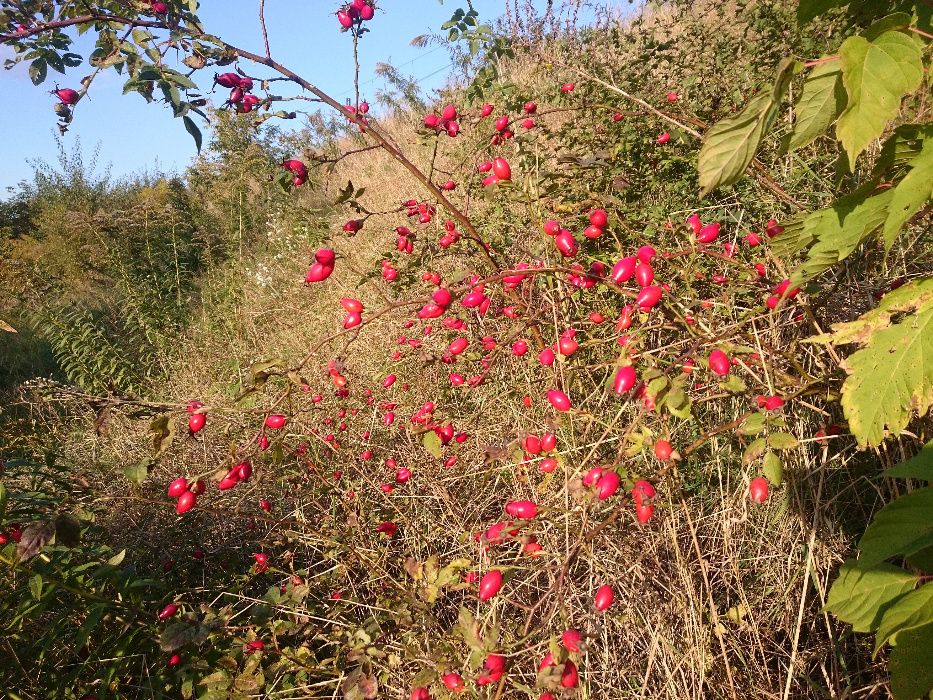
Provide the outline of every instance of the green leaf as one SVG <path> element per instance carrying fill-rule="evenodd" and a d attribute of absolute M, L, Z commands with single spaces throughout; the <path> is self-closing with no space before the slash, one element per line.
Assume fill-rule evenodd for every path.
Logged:
<path fill-rule="evenodd" d="M 907 630 L 933 623 L 933 584 L 928 583 L 915 590 L 909 592 L 899 598 L 885 610 L 877 628 L 874 653 L 877 654 L 886 642 L 895 647 L 899 635 Z"/>
<path fill-rule="evenodd" d="M 918 578 L 897 567 L 886 564 L 875 566 L 866 566 L 854 560 L 849 560 L 843 564 L 836 579 L 830 589 L 824 610 L 832 613 L 841 620 L 850 624 L 855 632 L 869 632 L 877 628 L 883 612 L 891 602 L 915 587 Z"/>
<path fill-rule="evenodd" d="M 793 151 L 806 145 L 825 132 L 846 107 L 846 94 L 843 86 L 841 65 L 839 61 L 831 61 L 817 66 L 809 73 L 795 107 L 796 117 L 792 132 L 788 139 L 786 150 Z"/>
<path fill-rule="evenodd" d="M 32 62 L 29 67 L 29 76 L 34 85 L 39 85 L 46 79 L 47 73 L 47 64 L 45 60 L 40 58 Z"/>
<path fill-rule="evenodd" d="M 74 645 L 78 649 L 82 648 L 86 643 L 91 634 L 98 625 L 107 609 L 106 604 L 96 604 L 90 608 L 76 635 Z"/>
<path fill-rule="evenodd" d="M 895 700 L 913 700 L 919 697 L 926 697 L 933 687 L 933 623 L 906 632 L 899 638 L 899 642 L 892 652 L 889 661 L 889 670 L 891 674 L 891 691 Z"/>
<path fill-rule="evenodd" d="M 0 482 L 0 522 L 2 522 L 5 514 L 8 501 L 8 493 L 6 488 L 2 482 Z"/>
<path fill-rule="evenodd" d="M 933 439 L 921 448 L 921 450 L 917 455 L 883 472 L 882 476 L 889 478 L 909 478 L 927 481 L 929 482 L 933 481 Z"/>
<path fill-rule="evenodd" d="M 933 197 L 933 139 L 925 139 L 920 154 L 910 162 L 911 170 L 895 188 L 889 207 L 882 234 L 887 249 L 889 250 L 900 230 L 921 207 Z"/>
<path fill-rule="evenodd" d="M 774 452 L 768 451 L 765 456 L 762 468 L 762 473 L 772 485 L 779 486 L 783 483 L 783 464 L 780 458 Z"/>
<path fill-rule="evenodd" d="M 772 122 L 792 76 L 800 65 L 792 59 L 784 59 L 778 67 L 776 80 L 772 90 L 752 98 L 743 110 L 735 116 L 719 121 L 707 130 L 698 158 L 699 181 L 702 197 L 719 187 L 731 184 L 739 179 L 753 159 L 763 137 Z"/>
<path fill-rule="evenodd" d="M 430 430 L 423 433 L 422 442 L 426 450 L 434 456 L 438 458 L 442 456 L 442 446 L 440 438 L 435 431 Z"/>
<path fill-rule="evenodd" d="M 149 459 L 144 459 L 137 463 L 124 468 L 124 473 L 127 479 L 138 485 L 142 484 L 148 476 L 150 470 L 152 466 L 152 461 Z"/>
<path fill-rule="evenodd" d="M 854 169 L 855 160 L 871 141 L 881 136 L 889 121 L 897 115 L 903 97 L 920 86 L 923 74 L 920 46 L 914 38 L 899 31 L 888 31 L 870 41 L 864 36 L 853 36 L 845 40 L 839 49 L 843 73 L 843 80 L 848 96 L 848 105 L 837 121 L 837 134 L 848 156 L 850 171 Z"/>
<path fill-rule="evenodd" d="M 765 414 L 761 412 L 754 412 L 741 425 L 738 432 L 744 435 L 751 435 L 759 433 L 763 430 L 765 423 Z"/>
<path fill-rule="evenodd" d="M 43 587 L 43 581 L 41 575 L 38 574 L 30 578 L 29 583 L 29 589 L 32 596 L 36 601 L 40 600 Z"/>
<path fill-rule="evenodd" d="M 883 225 L 887 217 L 888 206 L 893 195 L 893 190 L 889 190 L 861 201 L 841 200 L 831 208 L 814 212 L 807 217 L 803 224 L 805 231 L 815 242 L 807 253 L 807 259 L 793 271 L 791 278 L 794 286 L 800 286 L 849 256 L 861 242 Z"/>
<path fill-rule="evenodd" d="M 829 10 L 840 6 L 849 2 L 849 0 L 799 0 L 797 12 L 797 20 L 799 25 L 805 24 L 811 21 L 819 15 Z"/>
<path fill-rule="evenodd" d="M 799 443 L 795 436 L 786 432 L 776 432 L 768 436 L 768 446 L 774 449 L 781 450 L 791 449 L 797 447 Z"/>
<path fill-rule="evenodd" d="M 107 564 L 113 566 L 117 566 L 122 563 L 125 557 L 126 553 L 126 549 L 124 548 L 118 553 L 107 560 Z"/>
<path fill-rule="evenodd" d="M 933 544 L 933 487 L 926 487 L 897 498 L 879 511 L 867 528 L 859 543 L 861 553 L 860 562 L 867 566 L 878 564 L 892 557 L 913 554 Z"/>
<path fill-rule="evenodd" d="M 739 394 L 743 393 L 747 390 L 747 386 L 744 380 L 736 374 L 730 374 L 728 378 L 720 383 L 722 389 L 731 393 Z"/>
<path fill-rule="evenodd" d="M 200 130 L 193 120 L 189 116 L 184 116 L 183 121 L 186 131 L 191 135 L 195 142 L 197 152 L 200 153 L 202 145 L 202 135 Z"/>

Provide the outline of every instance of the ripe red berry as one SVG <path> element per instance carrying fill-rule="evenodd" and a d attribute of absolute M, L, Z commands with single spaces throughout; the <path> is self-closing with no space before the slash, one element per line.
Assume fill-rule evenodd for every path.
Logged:
<path fill-rule="evenodd" d="M 272 414 L 267 417 L 264 424 L 268 428 L 274 430 L 278 430 L 284 427 L 287 423 L 287 419 L 284 415 L 278 414 Z"/>
<path fill-rule="evenodd" d="M 161 621 L 166 620 L 176 615 L 179 609 L 179 606 L 173 603 L 169 603 L 158 614 L 157 618 Z"/>
<path fill-rule="evenodd" d="M 758 477 L 751 480 L 749 487 L 749 497 L 752 502 L 761 504 L 767 501 L 769 493 L 769 483 L 767 479 L 763 477 Z"/>
<path fill-rule="evenodd" d="M 571 407 L 571 403 L 569 397 L 563 392 L 559 390 L 549 390 L 547 393 L 547 399 L 555 409 L 561 412 L 569 411 Z"/>
<path fill-rule="evenodd" d="M 188 422 L 190 433 L 197 433 L 204 428 L 206 421 L 206 415 L 203 413 L 194 413 L 189 416 Z"/>
<path fill-rule="evenodd" d="M 716 374 L 722 376 L 729 374 L 731 365 L 729 358 L 722 350 L 714 349 L 709 356 L 708 361 L 710 369 Z"/>
<path fill-rule="evenodd" d="M 171 482 L 166 493 L 170 497 L 177 498 L 183 494 L 184 492 L 188 490 L 188 486 L 187 479 L 180 477 Z"/>
<path fill-rule="evenodd" d="M 614 600 L 614 592 L 610 585 L 603 585 L 598 588 L 595 595 L 594 602 L 596 610 L 602 612 L 607 610 L 612 604 Z"/>
<path fill-rule="evenodd" d="M 537 505 L 535 502 L 526 500 L 516 500 L 508 503 L 505 507 L 505 512 L 511 516 L 520 519 L 531 519 L 537 516 Z"/>
<path fill-rule="evenodd" d="M 589 220 L 592 225 L 601 229 L 605 228 L 608 222 L 608 217 L 606 212 L 602 209 L 594 209 L 589 216 Z"/>
<path fill-rule="evenodd" d="M 673 450 L 669 441 L 661 439 L 655 442 L 654 449 L 657 458 L 661 460 L 667 460 L 671 455 Z"/>
<path fill-rule="evenodd" d="M 512 175 L 510 165 L 506 159 L 499 157 L 494 160 L 492 170 L 496 178 L 500 180 L 510 180 Z"/>
<path fill-rule="evenodd" d="M 580 651 L 580 643 L 582 639 L 582 634 L 578 631 L 574 629 L 566 629 L 563 633 L 561 638 L 563 646 L 570 652 L 577 653 Z"/>
<path fill-rule="evenodd" d="M 181 515 L 191 510 L 196 503 L 196 496 L 191 490 L 186 490 L 179 496 L 176 506 L 176 514 Z"/>
<path fill-rule="evenodd" d="M 479 589 L 479 599 L 484 602 L 495 596 L 499 591 L 503 581 L 503 577 L 501 571 L 493 570 L 486 573 L 481 579 Z"/>

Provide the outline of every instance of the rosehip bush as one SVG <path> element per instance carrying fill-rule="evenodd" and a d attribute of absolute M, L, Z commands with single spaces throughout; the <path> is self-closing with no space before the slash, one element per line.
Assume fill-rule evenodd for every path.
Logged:
<path fill-rule="evenodd" d="M 137 419 L 137 490 L 127 497 L 113 484 L 89 484 L 88 504 L 117 531 L 121 497 L 141 505 L 158 545 L 140 550 L 123 588 L 68 578 L 76 569 L 63 560 L 40 572 L 32 561 L 59 546 L 30 537 L 3 561 L 40 602 L 46 574 L 64 609 L 95 600 L 102 613 L 59 622 L 78 626 L 81 645 L 44 641 L 70 670 L 47 682 L 74 694 L 121 695 L 147 681 L 186 699 L 326 687 L 348 698 L 474 692 L 557 698 L 594 683 L 607 698 L 636 676 L 660 688 L 664 671 L 651 662 L 658 647 L 686 650 L 690 681 L 668 679 L 670 698 L 727 689 L 731 697 L 808 691 L 814 679 L 773 669 L 777 656 L 797 657 L 800 628 L 785 627 L 784 581 L 747 565 L 764 557 L 788 558 L 770 524 L 792 510 L 814 547 L 817 525 L 808 526 L 807 505 L 822 507 L 826 464 L 835 455 L 898 438 L 914 453 L 929 407 L 927 247 L 911 258 L 908 284 L 885 283 L 878 305 L 860 316 L 827 305 L 846 280 L 833 266 L 849 256 L 865 270 L 878 253 L 866 240 L 880 232 L 886 253 L 903 227 L 914 230 L 928 202 L 928 124 L 890 126 L 899 105 L 919 121 L 927 34 L 907 13 L 880 19 L 879 24 L 789 28 L 787 8 L 761 18 L 783 50 L 837 48 L 840 55 L 780 61 L 773 84 L 721 106 L 731 74 L 702 87 L 685 77 L 659 85 L 660 64 L 676 42 L 647 29 L 570 32 L 528 44 L 495 36 L 473 10 L 456 12 L 444 29 L 484 62 L 464 89 L 407 122 L 402 139 L 364 101 L 344 106 L 280 62 L 205 34 L 188 4 L 163 3 L 125 17 L 92 2 L 92 17 L 63 2 L 40 20 L 18 8 L 0 10 L 4 36 L 41 84 L 43 64 L 67 61 L 71 27 L 90 25 L 129 77 L 125 91 L 161 92 L 199 144 L 197 71 L 215 68 L 232 114 L 274 117 L 271 77 L 302 88 L 352 126 L 336 166 L 354 173 L 353 157 L 380 149 L 386 171 L 400 174 L 395 199 L 341 178 L 329 240 L 288 263 L 291 294 L 320 308 L 305 349 L 253 358 L 230 391 L 149 401 L 128 396 L 81 396 L 95 408 Z M 924 695 L 927 683 L 897 672 L 923 656 L 933 620 L 878 617 L 889 603 L 915 606 L 928 592 L 928 532 L 892 544 L 869 528 L 862 541 L 863 561 L 847 564 L 827 608 L 885 642 L 908 638 L 917 646 L 897 644 L 892 663 L 896 696 Z M 806 148 L 833 124 L 853 175 L 826 201 L 782 171 L 783 148 Z M 356 51 L 378 27 L 381 8 L 364 0 L 340 5 L 335 17 Z M 653 65 L 629 53 L 637 95 L 616 86 L 604 64 L 614 43 L 643 43 Z M 146 34 L 176 37 L 192 75 L 140 58 Z M 282 157 L 276 181 L 296 198 L 311 180 L 312 161 Z M 498 80 L 504 47 L 536 68 L 528 86 Z M 712 565 L 705 550 L 734 537 L 741 527 L 754 528 L 729 566 Z M 54 520 L 24 511 L 4 537 L 56 531 L 62 510 Z M 803 81 L 783 143 L 769 135 L 792 81 Z M 883 595 L 871 588 L 872 620 L 855 601 L 863 572 L 887 579 Z M 880 510 L 878 530 L 904 508 L 929 508 L 924 488 Z M 55 93 L 72 124 L 95 84 L 88 79 L 80 93 Z M 786 628 L 763 645 L 746 627 L 757 613 Z M 860 92 L 864 77 L 884 68 L 880 55 L 897 57 L 892 79 Z M 127 653 L 164 656 L 157 674 L 122 663 Z M 16 624 L 41 624 L 18 581 Z M 133 632 L 94 651 L 93 630 L 110 635 L 118 622 Z M 858 158 L 881 135 L 887 139 L 869 168 Z M 833 436 L 811 430 L 821 420 L 848 424 Z M 802 178 L 824 181 L 825 151 Z M 799 609 L 821 620 L 804 582 Z M 922 368 L 902 382 L 899 353 Z M 112 23 L 127 29 L 135 44 L 114 38 Z M 761 74 L 775 47 L 758 47 Z M 29 481 L 18 475 L 9 484 L 26 494 Z M 850 355 L 824 344 L 865 346 Z M 913 462 L 900 477 L 925 474 Z M 812 550 L 800 569 L 810 578 Z"/>

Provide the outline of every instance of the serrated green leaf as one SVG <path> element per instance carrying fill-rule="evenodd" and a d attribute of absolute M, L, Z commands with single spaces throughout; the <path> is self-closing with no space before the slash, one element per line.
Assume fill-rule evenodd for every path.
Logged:
<path fill-rule="evenodd" d="M 783 482 L 783 464 L 780 458 L 773 452 L 769 451 L 765 455 L 763 462 L 762 471 L 763 476 L 768 479 L 769 482 L 775 486 L 780 486 Z"/>
<path fill-rule="evenodd" d="M 878 564 L 892 557 L 913 554 L 933 544 L 933 487 L 926 487 L 897 498 L 879 511 L 867 528 L 859 543 L 861 553 L 860 562 L 867 566 Z"/>
<path fill-rule="evenodd" d="M 878 445 L 885 439 L 885 428 L 894 436 L 907 426 L 913 414 L 924 416 L 933 402 L 933 307 L 915 314 L 898 323 L 873 333 L 869 345 L 846 358 L 842 364 L 849 375 L 843 384 L 841 403 L 849 423 L 850 430 L 861 446 Z"/>
<path fill-rule="evenodd" d="M 894 190 L 887 190 L 879 194 L 857 201 L 847 198 L 836 203 L 831 208 L 814 212 L 807 217 L 803 225 L 814 242 L 807 253 L 807 259 L 793 271 L 791 277 L 793 286 L 800 286 L 849 256 L 863 240 L 883 226 L 888 214 L 888 208 Z"/>
<path fill-rule="evenodd" d="M 762 431 L 765 424 L 765 414 L 760 412 L 753 413 L 743 422 L 738 431 L 740 434 L 747 435 L 753 435 Z"/>
<path fill-rule="evenodd" d="M 795 436 L 786 432 L 776 432 L 768 435 L 768 446 L 773 449 L 782 450 L 791 449 L 796 447 L 800 444 Z"/>
<path fill-rule="evenodd" d="M 743 463 L 748 464 L 754 461 L 764 453 L 767 448 L 767 442 L 765 438 L 758 438 L 749 444 L 743 454 Z"/>
<path fill-rule="evenodd" d="M 707 130 L 698 157 L 699 183 L 702 197 L 719 187 L 731 184 L 739 179 L 753 159 L 763 137 L 773 121 L 779 104 L 785 93 L 791 77 L 800 65 L 792 59 L 784 59 L 778 67 L 776 79 L 772 90 L 752 98 L 741 112 L 735 116 L 719 121 Z"/>
<path fill-rule="evenodd" d="M 933 481 L 933 440 L 924 445 L 918 454 L 911 458 L 882 473 L 882 476 L 889 478 L 909 478 L 927 481 L 929 482 Z"/>
<path fill-rule="evenodd" d="M 862 36 L 853 36 L 845 40 L 838 51 L 842 62 L 843 80 L 848 96 L 847 107 L 838 119 L 836 133 L 848 156 L 850 171 L 854 169 L 855 160 L 871 141 L 881 136 L 889 121 L 897 115 L 902 98 L 920 86 L 923 74 L 920 45 L 914 38 L 900 31 L 888 31 L 870 41 Z"/>
<path fill-rule="evenodd" d="M 124 468 L 124 473 L 127 479 L 139 485 L 148 477 L 149 471 L 152 465 L 152 460 L 146 459 Z"/>
<path fill-rule="evenodd" d="M 857 632 L 869 632 L 876 629 L 884 611 L 891 602 L 915 587 L 918 578 L 894 566 L 886 564 L 875 566 L 868 566 L 850 559 L 841 566 L 838 577 L 831 586 L 824 609 L 850 625 Z"/>
<path fill-rule="evenodd" d="M 720 383 L 721 388 L 732 393 L 738 394 L 743 393 L 747 390 L 747 386 L 744 380 L 736 374 L 730 374 L 728 378 Z"/>
<path fill-rule="evenodd" d="M 933 687 L 933 623 L 910 630 L 899 636 L 899 643 L 892 651 L 889 662 L 889 670 L 891 674 L 891 691 L 895 700 L 911 700 L 928 695 Z"/>
<path fill-rule="evenodd" d="M 925 139 L 920 154 L 910 162 L 911 170 L 895 188 L 892 196 L 882 234 L 886 247 L 889 251 L 900 229 L 933 197 L 933 139 Z"/>
<path fill-rule="evenodd" d="M 933 623 L 933 584 L 927 583 L 895 600 L 884 612 L 878 625 L 875 640 L 875 655 L 887 642 L 895 647 L 899 635 L 907 630 Z"/>
<path fill-rule="evenodd" d="M 430 430 L 423 433 L 422 440 L 423 445 L 427 451 L 435 457 L 441 457 L 443 453 L 442 445 L 440 438 L 435 431 Z"/>
<path fill-rule="evenodd" d="M 29 579 L 29 589 L 32 596 L 36 601 L 40 600 L 43 587 L 42 575 L 37 574 Z"/>
<path fill-rule="evenodd" d="M 788 139 L 786 150 L 792 151 L 807 145 L 827 130 L 845 108 L 847 99 L 842 80 L 841 65 L 839 61 L 832 61 L 817 66 L 812 70 L 805 81 L 799 98 L 795 106 L 796 117 L 792 131 Z"/>

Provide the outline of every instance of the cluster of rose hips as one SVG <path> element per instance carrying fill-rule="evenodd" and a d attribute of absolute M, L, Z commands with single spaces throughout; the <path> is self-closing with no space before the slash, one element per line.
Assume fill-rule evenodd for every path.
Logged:
<path fill-rule="evenodd" d="M 253 88 L 253 79 L 231 72 L 215 75 L 214 83 L 231 90 L 226 104 L 234 107 L 238 113 L 250 113 L 260 104 L 261 100 L 251 92 Z"/>
<path fill-rule="evenodd" d="M 327 279 L 332 273 L 334 269 L 335 259 L 335 253 L 332 249 L 326 248 L 320 248 L 315 253 L 315 260 L 310 267 L 306 275 L 305 282 L 308 284 L 321 282 Z"/>
<path fill-rule="evenodd" d="M 293 159 L 287 159 L 282 162 L 282 167 L 293 174 L 293 186 L 298 187 L 302 185 L 306 182 L 308 174 L 307 167 L 302 161 Z"/>
<path fill-rule="evenodd" d="M 373 0 L 352 0 L 337 11 L 336 15 L 342 30 L 347 30 L 366 21 L 372 20 L 374 16 L 376 7 Z"/>
<path fill-rule="evenodd" d="M 454 105 L 447 105 L 444 108 L 440 117 L 432 113 L 427 115 L 423 119 L 423 123 L 426 128 L 434 130 L 439 133 L 443 131 L 447 133 L 450 137 L 455 138 L 459 133 L 460 128 L 457 109 Z"/>

